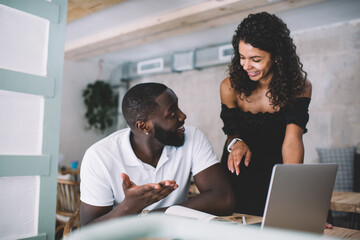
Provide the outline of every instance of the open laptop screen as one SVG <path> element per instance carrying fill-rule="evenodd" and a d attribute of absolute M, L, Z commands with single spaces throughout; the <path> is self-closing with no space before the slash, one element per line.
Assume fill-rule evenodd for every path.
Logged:
<path fill-rule="evenodd" d="M 287 165 L 279 164 L 274 166 L 268 192 L 262 223 L 262 227 L 273 227 L 312 232 L 317 233 L 322 233 L 324 228 L 329 208 L 337 170 L 337 164 L 327 164 L 293 164 Z"/>

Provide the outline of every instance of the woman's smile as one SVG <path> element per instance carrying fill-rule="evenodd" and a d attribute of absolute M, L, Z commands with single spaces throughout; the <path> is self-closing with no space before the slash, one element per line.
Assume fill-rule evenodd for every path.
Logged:
<path fill-rule="evenodd" d="M 252 81 L 263 81 L 267 82 L 271 80 L 273 75 L 272 64 L 273 66 L 273 61 L 271 58 L 271 54 L 258 48 L 256 48 L 249 44 L 243 41 L 239 41 L 240 64 L 247 73 L 249 77 Z"/>

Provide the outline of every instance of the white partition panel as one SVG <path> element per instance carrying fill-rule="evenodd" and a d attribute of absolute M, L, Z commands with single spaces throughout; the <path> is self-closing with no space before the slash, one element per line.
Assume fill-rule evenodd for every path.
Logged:
<path fill-rule="evenodd" d="M 18 239 L 55 240 L 56 186 L 58 167 L 58 155 L 60 124 L 61 85 L 62 79 L 67 6 L 67 0 L 8 0 L 4 1 L 0 0 L 0 144 L 0 239 Z"/>
<path fill-rule="evenodd" d="M 44 103 L 44 98 L 41 96 L 12 92 L 8 91 L 0 90 L 0 111 L 2 116 L 7 116 L 0 118 L 0 131 L 1 135 L 0 142 L 0 155 L 41 155 L 43 125 Z"/>
<path fill-rule="evenodd" d="M 39 182 L 39 176 L 29 176 L 27 177 L 4 177 L 0 178 L 0 187 L 1 191 L 0 202 L 1 209 L 0 218 L 0 239 L 16 239 L 28 237 L 36 235 L 38 226 L 37 227 L 38 222 Z M 22 198 L 19 198 L 19 193 L 21 193 Z"/>
<path fill-rule="evenodd" d="M 48 37 L 49 21 L 45 19 L 5 6 L 0 4 L 0 30 L 1 34 L 0 41 L 0 68 L 2 68 L 37 75 L 46 75 L 46 69 L 48 45 Z"/>

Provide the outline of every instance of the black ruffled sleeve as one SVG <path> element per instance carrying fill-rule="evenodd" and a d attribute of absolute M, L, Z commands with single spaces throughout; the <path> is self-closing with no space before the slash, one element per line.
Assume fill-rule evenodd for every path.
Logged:
<path fill-rule="evenodd" d="M 284 107 L 284 112 L 286 123 L 286 124 L 290 124 L 293 123 L 297 125 L 303 129 L 305 134 L 308 131 L 306 127 L 306 125 L 309 119 L 309 115 L 308 110 L 311 98 L 301 97 L 303 98 L 297 98 L 294 103 L 290 106 Z"/>
<path fill-rule="evenodd" d="M 237 109 L 235 108 L 229 108 L 224 104 L 222 104 L 221 108 L 221 112 L 220 116 L 223 121 L 224 125 L 223 130 L 226 135 L 234 135 L 238 134 L 239 130 L 239 126 Z"/>

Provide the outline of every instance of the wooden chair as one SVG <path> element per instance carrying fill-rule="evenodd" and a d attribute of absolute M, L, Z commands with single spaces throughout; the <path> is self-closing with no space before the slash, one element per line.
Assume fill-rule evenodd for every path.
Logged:
<path fill-rule="evenodd" d="M 189 199 L 194 197 L 198 195 L 200 193 L 194 182 L 192 182 L 189 188 Z"/>
<path fill-rule="evenodd" d="M 81 228 L 80 227 L 80 209 L 77 209 L 70 218 L 69 220 L 66 224 L 64 228 L 63 235 L 63 239 L 65 239 L 67 235 L 73 231 L 73 230 Z"/>
<path fill-rule="evenodd" d="M 77 181 L 58 179 L 57 190 L 57 199 L 56 222 L 57 222 L 56 235 L 62 228 L 63 230 L 66 224 L 74 213 L 80 206 L 80 186 L 79 188 L 80 183 Z"/>

